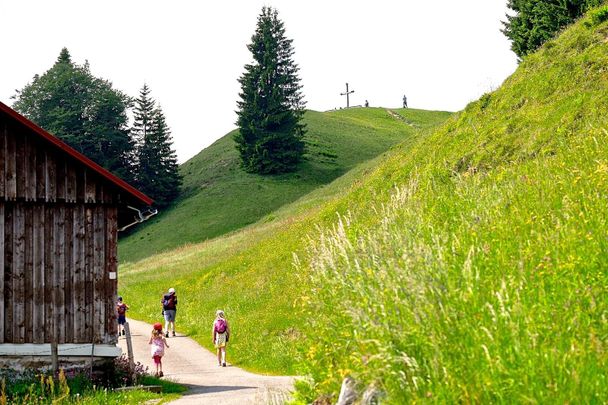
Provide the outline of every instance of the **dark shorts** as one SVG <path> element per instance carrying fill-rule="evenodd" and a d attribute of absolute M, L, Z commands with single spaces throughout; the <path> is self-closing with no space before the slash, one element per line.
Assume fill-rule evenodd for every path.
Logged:
<path fill-rule="evenodd" d="M 166 322 L 173 322 L 175 321 L 176 311 L 177 310 L 164 310 L 164 318 Z"/>
<path fill-rule="evenodd" d="M 156 364 L 160 364 L 161 362 L 161 360 L 162 356 L 156 355 L 154 356 L 153 357 L 154 363 Z"/>
<path fill-rule="evenodd" d="M 124 325 L 126 322 L 126 316 L 124 315 L 119 315 L 118 318 L 118 324 L 120 325 Z"/>

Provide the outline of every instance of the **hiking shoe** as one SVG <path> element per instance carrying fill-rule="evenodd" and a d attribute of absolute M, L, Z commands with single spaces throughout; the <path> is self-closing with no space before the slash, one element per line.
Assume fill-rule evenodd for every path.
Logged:
<path fill-rule="evenodd" d="M 168 330 L 165 334 L 165 337 L 168 338 L 169 337 L 169 333 Z"/>
<path fill-rule="evenodd" d="M 172 336 L 175 337 L 176 335 L 175 331 L 173 331 Z"/>
<path fill-rule="evenodd" d="M 158 376 L 161 377 L 165 376 L 164 375 L 162 371 L 160 371 Z"/>
<path fill-rule="evenodd" d="M 123 336 L 126 335 L 126 332 L 123 328 L 122 333 Z"/>
<path fill-rule="evenodd" d="M 225 362 L 221 365 L 224 367 L 226 367 L 226 363 Z"/>

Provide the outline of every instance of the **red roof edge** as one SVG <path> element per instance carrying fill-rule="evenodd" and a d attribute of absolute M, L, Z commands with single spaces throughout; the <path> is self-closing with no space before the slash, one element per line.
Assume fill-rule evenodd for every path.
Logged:
<path fill-rule="evenodd" d="M 52 135 L 29 120 L 5 104 L 0 101 L 0 111 L 5 113 L 15 120 L 28 128 L 38 135 L 46 140 L 104 178 L 130 194 L 142 202 L 147 205 L 151 205 L 153 200 L 126 182 L 91 160 L 68 145 L 55 136 Z"/>

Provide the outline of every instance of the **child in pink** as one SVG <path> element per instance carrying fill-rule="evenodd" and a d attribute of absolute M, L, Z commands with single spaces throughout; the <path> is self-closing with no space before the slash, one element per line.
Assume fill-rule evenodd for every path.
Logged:
<path fill-rule="evenodd" d="M 153 358 L 154 362 L 156 366 L 156 376 L 161 377 L 163 376 L 162 365 L 162 359 L 164 352 L 165 347 L 169 348 L 166 340 L 164 336 L 163 337 L 162 324 L 160 323 L 154 323 L 153 329 L 151 337 L 149 343 L 151 346 L 151 354 Z"/>

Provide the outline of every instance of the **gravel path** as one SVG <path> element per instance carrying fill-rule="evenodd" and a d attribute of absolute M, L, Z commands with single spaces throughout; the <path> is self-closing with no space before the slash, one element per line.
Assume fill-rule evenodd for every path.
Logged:
<path fill-rule="evenodd" d="M 252 374 L 230 364 L 226 367 L 217 367 L 217 356 L 210 352 L 191 339 L 178 333 L 176 337 L 171 337 L 167 339 L 170 348 L 166 349 L 163 359 L 163 369 L 165 378 L 187 386 L 189 390 L 179 399 L 170 403 L 175 405 L 182 404 L 282 404 L 289 396 L 289 392 L 293 389 L 294 377 L 277 377 Z M 143 322 L 129 319 L 129 325 L 131 331 L 135 361 L 140 362 L 146 366 L 153 372 L 155 368 L 150 352 L 148 341 L 152 330 L 152 326 Z M 125 354 L 127 353 L 126 339 L 122 336 L 119 340 L 119 345 Z M 230 354 L 228 350 L 228 360 Z"/>

